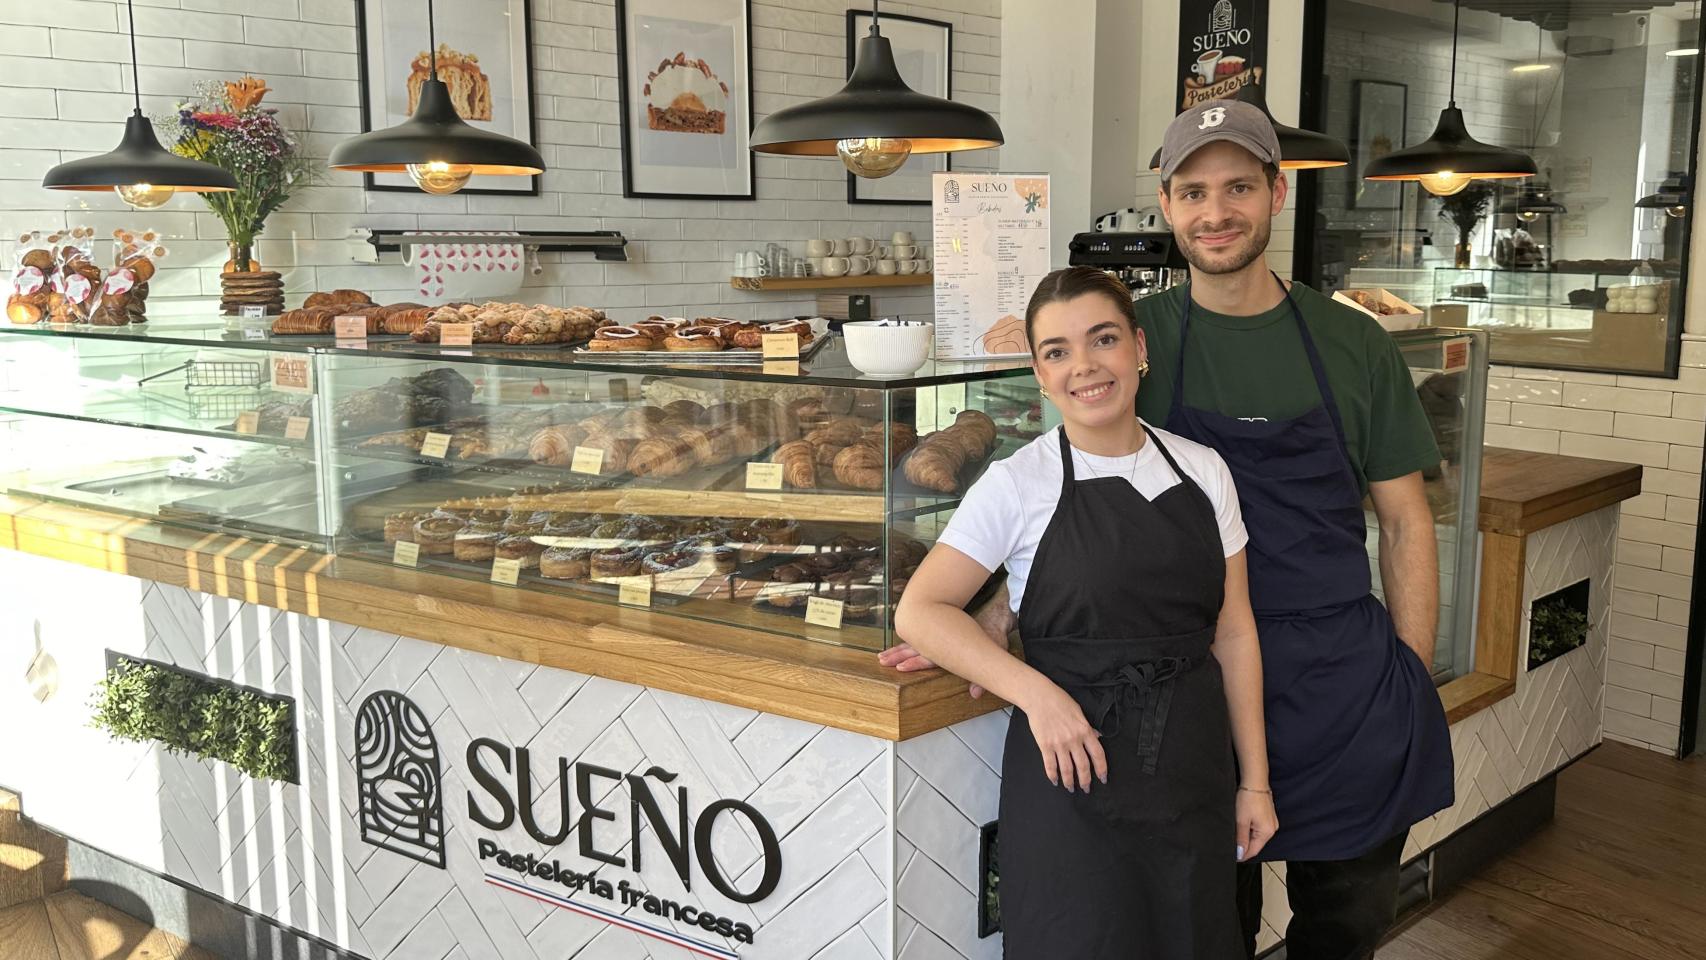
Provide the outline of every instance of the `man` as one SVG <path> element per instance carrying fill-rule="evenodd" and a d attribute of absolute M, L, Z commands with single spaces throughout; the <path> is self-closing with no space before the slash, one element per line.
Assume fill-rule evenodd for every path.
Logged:
<path fill-rule="evenodd" d="M 1369 957 L 1395 916 L 1399 862 L 1408 828 L 1453 801 L 1449 732 L 1430 675 L 1438 606 L 1437 545 L 1421 472 L 1438 466 L 1438 452 L 1398 347 L 1373 320 L 1300 284 L 1286 285 L 1263 262 L 1274 216 L 1283 208 L 1287 190 L 1272 125 L 1258 108 L 1240 102 L 1211 100 L 1176 117 L 1164 135 L 1159 202 L 1190 268 L 1190 283 L 1137 303 L 1152 367 L 1138 394 L 1142 418 L 1217 449 L 1232 471 L 1249 533 L 1249 579 L 1262 647 L 1271 786 L 1281 826 L 1260 858 L 1285 861 L 1292 918 L 1285 934 L 1291 960 L 1358 960 Z M 1239 865 L 1239 911 L 1252 957 L 1262 909 L 1261 864 Z M 1362 501 L 1371 498 L 1380 527 L 1380 572 L 1390 612 L 1372 595 Z M 882 662 L 907 670 L 928 667 L 908 647 L 884 652 Z M 981 618 L 993 636 L 1006 636 L 1005 604 L 990 604 Z"/>

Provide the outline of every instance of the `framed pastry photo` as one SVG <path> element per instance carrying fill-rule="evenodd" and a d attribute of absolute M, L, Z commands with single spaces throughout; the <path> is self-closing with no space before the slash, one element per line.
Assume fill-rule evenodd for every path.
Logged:
<path fill-rule="evenodd" d="M 952 25 L 946 22 L 884 12 L 880 20 L 881 34 L 890 41 L 900 77 L 916 92 L 944 99 L 951 99 Z M 951 153 L 910 156 L 900 169 L 886 177 L 873 179 L 846 174 L 848 203 L 930 204 L 932 174 L 951 170 Z M 873 20 L 869 10 L 850 9 L 846 13 L 846 71 L 850 75 L 855 64 L 860 41 L 868 35 Z"/>
<path fill-rule="evenodd" d="M 1407 85 L 1399 83 L 1376 80 L 1355 80 L 1353 88 L 1352 121 L 1352 170 L 1360 170 L 1373 160 L 1404 147 L 1407 118 Z M 1395 209 L 1400 206 L 1403 195 L 1400 182 L 1366 180 L 1353 176 L 1349 181 L 1347 203 L 1348 209 Z"/>
<path fill-rule="evenodd" d="M 687 199 L 754 199 L 755 193 L 750 137 L 752 128 L 750 0 L 616 0 L 624 196 Z"/>
<path fill-rule="evenodd" d="M 459 116 L 471 125 L 537 145 L 532 95 L 532 61 L 530 29 L 530 0 L 496 0 L 492 2 L 435 4 L 438 74 L 447 85 Z M 413 113 L 430 72 L 428 27 L 419 0 L 356 0 L 362 99 L 361 114 L 363 132 L 387 128 L 407 120 Z M 460 193 L 538 195 L 539 177 L 474 176 Z M 406 174 L 370 173 L 363 175 L 367 190 L 420 192 Z"/>

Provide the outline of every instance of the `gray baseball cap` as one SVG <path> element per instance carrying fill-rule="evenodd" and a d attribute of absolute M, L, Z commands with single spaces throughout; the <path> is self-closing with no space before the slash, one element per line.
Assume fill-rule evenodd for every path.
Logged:
<path fill-rule="evenodd" d="M 1160 153 L 1160 174 L 1163 180 L 1170 180 L 1178 166 L 1195 151 L 1210 143 L 1221 141 L 1231 142 L 1247 150 L 1263 162 L 1277 164 L 1280 159 L 1280 147 L 1271 121 L 1260 108 L 1242 101 L 1219 99 L 1197 104 L 1175 117 L 1166 130 Z"/>

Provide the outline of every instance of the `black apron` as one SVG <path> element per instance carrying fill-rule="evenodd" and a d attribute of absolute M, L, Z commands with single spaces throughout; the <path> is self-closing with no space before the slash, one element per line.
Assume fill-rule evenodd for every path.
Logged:
<path fill-rule="evenodd" d="M 1093 783 L 1087 795 L 1050 784 L 1024 712 L 1014 709 L 1005 744 L 1000 801 L 1000 879 L 1004 956 L 1010 960 L 1230 960 L 1242 957 L 1235 903 L 1235 765 L 1220 671 L 1210 652 L 1224 592 L 1224 553 L 1213 506 L 1152 432 L 1148 435 L 1181 482 L 1150 501 L 1121 475 L 1077 481 L 1065 429 L 1059 433 L 1063 478 L 1060 500 L 1037 550 L 1018 618 L 1027 662 L 1073 695 L 1101 734 L 1109 781 Z"/>
<path fill-rule="evenodd" d="M 1186 405 L 1184 376 L 1191 298 L 1187 287 L 1181 312 L 1179 346 L 1167 429 L 1213 448 L 1226 462 L 1235 481 L 1250 539 L 1247 552 L 1250 591 L 1263 657 L 1266 728 L 1271 781 L 1280 829 L 1257 858 L 1264 860 L 1342 860 L 1357 857 L 1453 802 L 1453 768 L 1449 730 L 1429 670 L 1397 636 L 1388 610 L 1373 596 L 1361 489 L 1351 468 L 1339 410 L 1315 344 L 1298 307 L 1281 282 L 1323 402 L 1295 419 L 1250 421 Z"/>

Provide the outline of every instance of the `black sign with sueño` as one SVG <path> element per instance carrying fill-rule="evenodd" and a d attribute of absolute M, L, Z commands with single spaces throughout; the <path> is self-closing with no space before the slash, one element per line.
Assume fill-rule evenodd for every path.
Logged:
<path fill-rule="evenodd" d="M 1178 86 L 1175 113 L 1208 100 L 1233 98 L 1243 86 L 1262 83 L 1268 47 L 1268 0 L 1180 0 Z"/>

